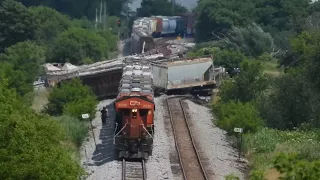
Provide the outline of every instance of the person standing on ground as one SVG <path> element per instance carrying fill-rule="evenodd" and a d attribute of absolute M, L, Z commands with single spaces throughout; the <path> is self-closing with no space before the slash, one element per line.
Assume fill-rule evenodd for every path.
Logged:
<path fill-rule="evenodd" d="M 102 107 L 104 108 L 100 111 L 101 113 L 101 118 L 102 124 L 105 124 L 106 122 L 107 115 L 107 111 L 106 107 Z"/>

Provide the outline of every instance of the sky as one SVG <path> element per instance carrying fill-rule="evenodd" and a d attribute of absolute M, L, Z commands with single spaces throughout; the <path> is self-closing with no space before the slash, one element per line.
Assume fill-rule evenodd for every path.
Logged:
<path fill-rule="evenodd" d="M 197 1 L 198 0 L 176 0 L 176 2 L 186 7 L 191 9 L 192 8 L 196 7 Z M 142 0 L 133 0 L 133 2 L 130 6 L 133 11 L 134 11 L 138 8 L 140 7 L 141 1 Z"/>

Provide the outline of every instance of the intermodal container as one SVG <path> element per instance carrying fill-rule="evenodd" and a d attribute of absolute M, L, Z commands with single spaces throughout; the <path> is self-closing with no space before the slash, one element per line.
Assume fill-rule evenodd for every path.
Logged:
<path fill-rule="evenodd" d="M 161 34 L 163 35 L 168 34 L 175 33 L 176 25 L 177 27 L 176 21 L 175 19 L 163 18 L 162 17 L 162 21 L 163 29 Z"/>

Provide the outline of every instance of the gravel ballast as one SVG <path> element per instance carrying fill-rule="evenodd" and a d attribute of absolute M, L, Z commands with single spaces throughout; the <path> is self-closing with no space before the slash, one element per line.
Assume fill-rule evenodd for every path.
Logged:
<path fill-rule="evenodd" d="M 155 129 L 153 152 L 152 156 L 149 157 L 149 159 L 146 164 L 147 170 L 147 179 L 150 180 L 164 180 L 166 179 L 173 180 L 173 177 L 171 169 L 169 153 L 170 149 L 170 144 L 169 139 L 166 133 L 166 131 L 164 119 L 165 119 L 164 115 L 165 111 L 164 107 L 162 103 L 165 98 L 165 96 L 160 96 L 162 97 L 155 98 L 155 102 L 156 108 L 154 119 Z"/>
<path fill-rule="evenodd" d="M 84 167 L 89 174 L 87 180 L 121 180 L 121 175 L 122 169 L 121 162 L 114 159 L 112 143 L 113 131 L 113 124 L 108 124 L 102 128 L 101 117 L 99 109 L 106 105 L 112 104 L 114 100 L 106 100 L 100 102 L 97 106 L 97 111 L 96 118 L 92 122 L 94 129 L 98 150 L 96 150 L 91 130 L 89 134 L 88 140 L 84 142 L 81 151 L 82 158 L 81 161 Z M 165 180 L 167 179 L 172 180 L 174 179 L 172 175 L 169 155 L 170 145 L 169 139 L 166 132 L 164 121 L 164 111 L 162 102 L 166 96 L 162 96 L 158 98 L 155 98 L 156 109 L 154 118 L 155 126 L 155 131 L 153 153 L 146 162 L 147 172 L 147 180 Z M 112 105 L 108 108 L 110 116 L 106 122 L 113 123 L 115 114 Z"/>
<path fill-rule="evenodd" d="M 196 104 L 191 101 L 187 100 L 185 101 L 189 107 L 187 112 L 191 118 L 192 128 L 198 133 L 193 133 L 195 140 L 199 146 L 202 154 L 207 158 L 211 169 L 209 170 L 213 172 L 214 179 L 219 180 L 224 180 L 225 175 L 233 174 L 237 176 L 241 179 L 244 179 L 244 174 L 239 170 L 244 168 L 245 165 L 238 163 L 237 156 L 238 155 L 237 151 L 232 148 L 226 139 L 226 132 L 220 129 L 213 123 L 214 119 L 209 108 Z M 204 168 L 207 169 L 208 167 Z"/>
<path fill-rule="evenodd" d="M 91 130 L 90 130 L 88 139 L 84 142 L 80 150 L 81 156 L 81 162 L 89 175 L 87 179 L 90 180 L 121 180 L 121 175 L 122 169 L 121 162 L 115 160 L 113 148 L 113 137 L 114 119 L 115 115 L 114 110 L 112 104 L 114 100 L 106 100 L 102 101 L 97 105 L 97 109 L 96 118 L 91 122 L 94 128 L 94 132 L 97 146 L 97 149 L 95 146 L 94 139 Z M 105 105 L 110 105 L 108 108 L 109 116 L 106 125 L 102 126 L 100 109 Z"/>

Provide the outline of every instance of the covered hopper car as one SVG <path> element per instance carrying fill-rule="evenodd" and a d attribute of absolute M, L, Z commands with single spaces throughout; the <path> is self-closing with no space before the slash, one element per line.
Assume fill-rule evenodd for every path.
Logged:
<path fill-rule="evenodd" d="M 154 95 L 152 87 L 152 78 L 151 67 L 146 60 L 136 59 L 130 58 L 132 59 L 125 59 L 122 78 L 119 88 L 119 93 L 115 102 L 116 118 L 116 130 L 114 138 L 114 145 L 119 154 L 119 158 L 147 159 L 152 153 L 153 144 L 154 124 L 153 124 L 155 107 L 154 100 Z"/>

